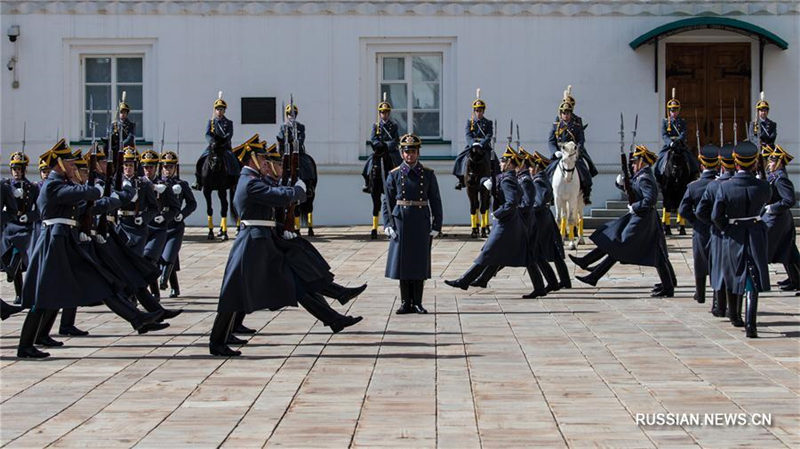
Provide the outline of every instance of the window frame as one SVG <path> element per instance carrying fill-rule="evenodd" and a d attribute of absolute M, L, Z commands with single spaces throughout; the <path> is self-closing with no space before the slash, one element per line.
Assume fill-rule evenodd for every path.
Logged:
<path fill-rule="evenodd" d="M 442 52 L 407 52 L 403 53 L 378 53 L 377 69 L 379 74 L 379 80 L 377 84 L 377 94 L 378 98 L 382 97 L 381 89 L 383 85 L 393 84 L 406 85 L 406 103 L 402 109 L 397 104 L 392 104 L 393 110 L 397 109 L 406 112 L 406 118 L 408 127 L 418 136 L 427 140 L 442 140 L 443 136 L 443 93 L 442 82 L 444 67 L 444 56 Z M 413 79 L 413 58 L 431 56 L 440 58 L 441 65 L 438 82 L 419 81 L 423 84 L 434 84 L 438 85 L 438 101 L 439 109 L 425 108 L 414 108 L 414 92 L 415 82 Z M 429 113 L 432 112 L 438 113 L 439 119 L 438 127 L 439 135 L 423 136 L 418 134 L 414 129 L 413 122 L 415 113 Z M 384 60 L 387 58 L 404 58 L 404 78 L 401 80 L 386 80 L 384 76 Z"/>
<path fill-rule="evenodd" d="M 80 126 L 80 135 L 82 139 L 89 139 L 91 136 L 91 129 L 86 129 L 86 116 L 89 112 L 86 106 L 88 100 L 86 97 L 86 87 L 92 85 L 102 86 L 109 85 L 110 89 L 111 123 L 117 119 L 117 108 L 121 99 L 118 95 L 119 87 L 117 68 L 117 60 L 121 58 L 138 58 L 142 60 L 142 73 L 140 82 L 124 82 L 123 85 L 128 86 L 140 86 L 142 89 L 142 109 L 131 109 L 129 113 L 140 113 L 142 117 L 141 123 L 137 123 L 137 132 L 141 132 L 143 136 L 135 138 L 139 140 L 144 140 L 145 136 L 144 131 L 149 128 L 145 126 L 146 120 L 144 105 L 144 100 L 146 91 L 144 71 L 145 63 L 145 54 L 138 54 L 126 53 L 124 54 L 81 54 L 80 59 L 81 101 L 81 107 L 83 115 L 83 119 Z M 111 77 L 109 83 L 90 83 L 86 81 L 87 59 L 100 59 L 108 57 L 111 61 L 110 73 Z M 96 132 L 96 138 L 104 137 L 107 129 L 98 129 Z M 102 110 L 95 109 L 95 113 Z"/>

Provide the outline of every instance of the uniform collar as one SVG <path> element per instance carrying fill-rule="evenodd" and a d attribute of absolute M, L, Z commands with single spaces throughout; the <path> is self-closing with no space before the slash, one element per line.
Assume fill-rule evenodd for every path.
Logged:
<path fill-rule="evenodd" d="M 404 161 L 401 166 L 401 171 L 404 175 L 408 175 L 411 171 L 421 176 L 423 172 L 423 168 L 421 163 L 418 160 L 417 162 L 413 167 L 409 165 Z"/>
<path fill-rule="evenodd" d="M 261 173 L 249 166 L 243 166 L 242 169 L 241 174 L 250 176 L 254 176 L 261 177 Z"/>
<path fill-rule="evenodd" d="M 702 172 L 701 177 L 703 178 L 712 179 L 716 177 L 718 173 L 714 170 L 710 169 L 707 169 Z"/>

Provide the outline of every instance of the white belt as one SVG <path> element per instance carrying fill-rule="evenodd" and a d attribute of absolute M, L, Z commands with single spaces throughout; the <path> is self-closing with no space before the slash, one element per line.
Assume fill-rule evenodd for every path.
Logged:
<path fill-rule="evenodd" d="M 277 225 L 276 221 L 264 220 L 241 220 L 240 223 L 247 227 L 276 227 Z"/>
<path fill-rule="evenodd" d="M 73 227 L 77 227 L 77 221 L 75 220 L 64 218 L 53 218 L 51 219 L 45 219 L 42 221 L 45 226 L 50 226 L 58 224 L 62 224 L 67 225 Z"/>
<path fill-rule="evenodd" d="M 129 211 L 119 210 L 118 213 L 119 216 L 126 217 L 135 216 L 138 214 L 134 211 Z"/>
<path fill-rule="evenodd" d="M 757 221 L 762 221 L 762 217 L 760 216 L 761 215 L 757 216 L 738 218 L 733 218 L 729 219 L 730 224 L 735 224 L 738 222 L 743 222 L 754 221 L 759 222 Z"/>

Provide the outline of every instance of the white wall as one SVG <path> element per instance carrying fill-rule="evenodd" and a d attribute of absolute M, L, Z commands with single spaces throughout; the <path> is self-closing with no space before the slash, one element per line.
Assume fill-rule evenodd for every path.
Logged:
<path fill-rule="evenodd" d="M 5 155 L 17 149 L 22 138 L 23 122 L 27 122 L 28 152 L 38 154 L 54 143 L 56 129 L 68 130 L 67 138 L 77 139 L 79 122 L 75 94 L 80 88 L 70 45 L 113 46 L 134 40 L 151 48 L 146 57 L 147 138 L 159 141 L 162 120 L 167 122 L 167 147 L 173 147 L 178 125 L 181 130 L 181 156 L 186 164 L 195 160 L 204 147 L 203 128 L 217 91 L 223 90 L 230 107 L 227 115 L 236 123 L 235 141 L 242 141 L 256 131 L 273 141 L 277 125 L 240 125 L 239 97 L 246 96 L 276 96 L 279 104 L 293 92 L 300 108 L 300 120 L 308 126 L 307 148 L 322 166 L 320 197 L 315 222 L 321 224 L 369 223 L 369 199 L 358 190 L 361 184 L 359 154 L 365 154 L 366 129 L 374 118 L 375 89 L 363 68 L 362 42 L 366 39 L 433 36 L 450 39 L 453 65 L 443 87 L 453 103 L 445 106 L 446 137 L 452 140 L 451 155 L 464 146 L 463 128 L 477 86 L 488 104 L 487 117 L 499 120 L 499 142 L 503 142 L 510 118 L 519 122 L 524 146 L 542 150 L 563 89 L 572 83 L 578 112 L 589 125 L 586 146 L 606 177 L 596 179 L 595 204 L 618 195 L 609 182 L 617 168 L 619 113 L 624 111 L 629 132 L 636 112 L 640 118 L 639 141 L 658 149 L 661 93 L 653 90 L 653 46 L 647 45 L 634 52 L 627 43 L 656 26 L 678 18 L 654 17 L 523 17 L 260 16 L 46 15 L 4 15 L 0 21 L 5 31 L 11 23 L 20 25 L 18 75 L 21 87 L 12 90 L 10 72 L 2 70 L 0 143 Z M 769 29 L 791 43 L 787 52 L 768 45 L 765 57 L 765 85 L 772 108 L 770 116 L 779 122 L 779 140 L 792 152 L 799 153 L 800 123 L 800 31 L 797 16 L 737 17 Z M 449 175 L 449 163 L 436 163 L 449 222 L 467 222 L 465 194 L 453 190 L 454 179 Z M 5 65 L 13 49 L 5 37 L 2 43 L 2 61 Z"/>

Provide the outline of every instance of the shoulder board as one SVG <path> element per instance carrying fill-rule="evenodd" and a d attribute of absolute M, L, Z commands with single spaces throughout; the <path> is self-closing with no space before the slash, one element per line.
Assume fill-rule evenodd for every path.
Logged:
<path fill-rule="evenodd" d="M 423 165 L 422 167 L 424 171 L 425 171 L 433 173 L 434 171 L 434 169 L 428 167 Z"/>
<path fill-rule="evenodd" d="M 400 169 L 400 166 L 395 167 L 394 169 L 390 170 L 390 173 L 397 171 Z"/>

